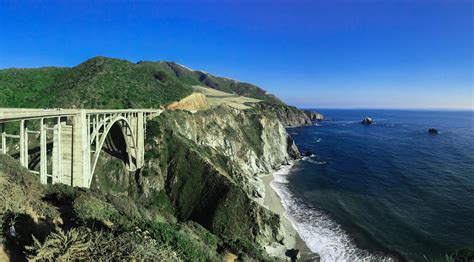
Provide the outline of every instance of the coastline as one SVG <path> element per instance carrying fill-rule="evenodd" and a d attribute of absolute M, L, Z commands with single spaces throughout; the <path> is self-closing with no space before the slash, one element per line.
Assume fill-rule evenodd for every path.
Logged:
<path fill-rule="evenodd" d="M 290 170 L 293 165 L 293 162 L 288 165 L 284 166 L 283 165 L 280 169 L 273 173 L 260 177 L 264 185 L 265 190 L 265 194 L 263 203 L 267 208 L 280 216 L 283 229 L 285 235 L 285 239 L 284 244 L 288 249 L 294 248 L 299 250 L 299 257 L 303 257 L 307 255 L 315 256 L 315 254 L 309 248 L 286 215 L 286 211 L 281 201 L 280 197 L 270 183 L 275 180 L 274 173 L 283 174 L 287 174 Z"/>

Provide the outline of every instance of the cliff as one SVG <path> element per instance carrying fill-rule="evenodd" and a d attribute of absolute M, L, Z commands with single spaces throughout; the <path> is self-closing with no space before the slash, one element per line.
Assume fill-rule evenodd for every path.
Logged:
<path fill-rule="evenodd" d="M 137 196 L 143 200 L 153 202 L 155 197 L 165 192 L 175 210 L 176 218 L 180 221 L 195 221 L 226 241 L 233 248 L 244 243 L 252 245 L 256 248 L 279 245 L 283 246 L 286 242 L 279 217 L 262 206 L 264 191 L 259 175 L 268 174 L 299 155 L 298 150 L 280 122 L 273 117 L 239 110 L 223 105 L 216 109 L 191 113 L 183 111 L 166 112 L 147 126 L 146 165 L 139 176 L 120 174 L 111 170 L 111 164 L 103 160 L 104 166 L 95 178 L 94 186 L 102 191 L 114 191 Z M 237 253 L 242 251 L 232 249 Z"/>
<path fill-rule="evenodd" d="M 264 102 L 254 103 L 253 102 L 252 106 L 256 112 L 259 112 L 267 114 L 272 114 L 276 116 L 281 122 L 285 127 L 294 127 L 314 124 L 315 122 L 323 120 L 323 116 L 319 113 L 311 111 L 306 110 L 304 111 L 292 106 L 284 105 L 273 104 Z"/>

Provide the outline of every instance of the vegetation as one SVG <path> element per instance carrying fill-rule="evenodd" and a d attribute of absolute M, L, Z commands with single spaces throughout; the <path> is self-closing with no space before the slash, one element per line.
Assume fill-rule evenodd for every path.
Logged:
<path fill-rule="evenodd" d="M 38 98 L 41 96 L 50 96 L 54 94 L 47 94 L 46 91 L 57 79 L 63 77 L 65 73 L 71 69 L 66 68 L 46 67 L 44 68 L 20 69 L 14 69 L 16 68 L 0 70 L 0 107 L 26 107 L 31 108 L 46 106 L 39 103 Z"/>
<path fill-rule="evenodd" d="M 52 260 L 67 261 L 83 260 L 87 259 L 91 242 L 87 235 L 74 228 L 65 233 L 60 229 L 56 232 L 52 232 L 42 244 L 37 238 L 33 236 L 34 244 L 31 246 L 27 246 L 26 249 L 30 253 L 27 258 L 31 261 L 54 261 Z"/>
<path fill-rule="evenodd" d="M 73 108 L 156 108 L 183 98 L 192 93 L 192 85 L 200 85 L 234 94 L 250 97 L 278 104 L 285 104 L 276 97 L 267 93 L 262 89 L 253 85 L 215 76 L 198 71 L 193 71 L 172 62 L 141 62 L 137 64 L 124 60 L 101 57 L 94 57 L 72 68 L 58 68 L 52 67 L 25 69 L 8 69 L 0 70 L 0 107 L 54 108 L 52 107 Z"/>
<path fill-rule="evenodd" d="M 187 112 L 167 112 L 158 120 L 149 122 L 147 133 L 146 165 L 139 173 L 133 174 L 126 171 L 122 162 L 107 154 L 102 155 L 96 168 L 92 189 L 82 189 L 59 185 L 42 186 L 34 175 L 29 173 L 10 157 L 0 155 L 0 222 L 3 232 L 1 239 L 12 257 L 46 261 L 58 258 L 64 260 L 109 260 L 154 260 L 215 261 L 220 260 L 226 252 L 232 252 L 247 260 L 270 260 L 259 244 L 259 229 L 264 226 L 276 235 L 279 224 L 278 217 L 252 201 L 234 178 L 242 172 L 232 165 L 232 158 L 213 148 L 199 145 L 175 130 L 175 122 L 190 116 Z M 255 86 L 190 70 L 176 64 L 147 62 L 135 64 L 123 60 L 95 57 L 73 68 L 11 69 L 0 70 L 0 107 L 44 107 L 109 108 L 158 107 L 189 95 L 193 90 L 191 86 L 197 84 L 238 95 L 244 95 L 274 103 L 283 103 Z M 260 156 L 263 151 L 258 115 L 239 118 L 238 114 L 230 114 L 238 118 L 238 126 L 223 125 L 224 135 L 239 137 L 244 145 L 250 147 Z M 229 113 L 230 108 L 220 107 L 212 111 L 215 119 L 208 125 L 216 125 L 215 120 Z M 210 112 L 198 112 L 199 116 L 204 116 Z"/>
<path fill-rule="evenodd" d="M 2 224 L 2 241 L 11 258 L 20 258 L 24 256 L 33 261 L 80 260 L 152 260 L 183 261 L 220 261 L 225 252 L 232 251 L 238 254 L 243 258 L 264 260 L 268 259 L 254 242 L 245 238 L 237 237 L 241 234 L 229 233 L 227 238 L 222 238 L 195 222 L 190 221 L 178 223 L 174 220 L 157 221 L 150 215 L 153 211 L 141 203 L 147 203 L 123 195 L 119 197 L 113 193 L 105 193 L 101 191 L 76 188 L 60 185 L 43 186 L 35 176 L 19 165 L 17 161 L 6 155 L 0 155 L 0 183 L 1 197 L 0 220 Z M 166 194 L 162 194 L 157 197 L 153 197 L 155 201 L 168 202 Z M 183 205 L 192 209 L 196 212 L 197 208 Z M 229 224 L 227 230 L 232 230 Z"/>
<path fill-rule="evenodd" d="M 222 77 L 215 76 L 202 71 L 195 71 L 173 62 L 162 61 L 156 62 L 143 61 L 138 64 L 165 72 L 169 76 L 181 81 L 188 85 L 195 85 L 206 86 L 213 89 L 219 90 L 224 92 L 237 94 L 243 96 L 254 98 L 277 104 L 285 104 L 275 96 L 267 93 L 266 91 L 254 85 Z"/>
<path fill-rule="evenodd" d="M 0 71 L 0 87 L 2 91 L 0 97 L 0 107 L 32 107 L 43 108 L 47 107 L 80 108 L 157 108 L 161 105 L 178 100 L 188 95 L 192 92 L 191 88 L 153 68 L 139 65 L 123 60 L 100 57 L 94 57 L 75 67 L 71 68 L 8 69 Z"/>

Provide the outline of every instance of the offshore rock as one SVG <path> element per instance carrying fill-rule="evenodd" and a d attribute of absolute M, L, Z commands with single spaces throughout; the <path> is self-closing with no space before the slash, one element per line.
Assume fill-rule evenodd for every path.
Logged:
<path fill-rule="evenodd" d="M 310 157 L 314 154 L 310 151 L 305 151 L 303 154 L 303 156 L 308 157 Z"/>
<path fill-rule="evenodd" d="M 435 128 L 429 128 L 428 131 L 428 133 L 433 134 L 438 134 L 438 130 Z"/>
<path fill-rule="evenodd" d="M 361 122 L 361 124 L 368 125 L 373 124 L 374 121 L 373 120 L 371 117 L 365 117 Z"/>

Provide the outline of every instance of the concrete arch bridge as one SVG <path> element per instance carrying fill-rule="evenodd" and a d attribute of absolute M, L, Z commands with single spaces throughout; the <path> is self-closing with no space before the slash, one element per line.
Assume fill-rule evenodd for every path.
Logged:
<path fill-rule="evenodd" d="M 28 168 L 32 172 L 40 175 L 41 184 L 61 183 L 73 186 L 90 187 L 101 151 L 115 149 L 116 154 L 120 155 L 126 164 L 129 171 L 135 171 L 143 167 L 144 161 L 144 142 L 146 131 L 146 121 L 161 114 L 162 110 L 144 109 L 109 110 L 81 109 L 24 109 L 0 108 L 1 153 L 8 154 L 18 157 L 22 165 Z M 112 140 L 119 141 L 114 143 Z"/>

